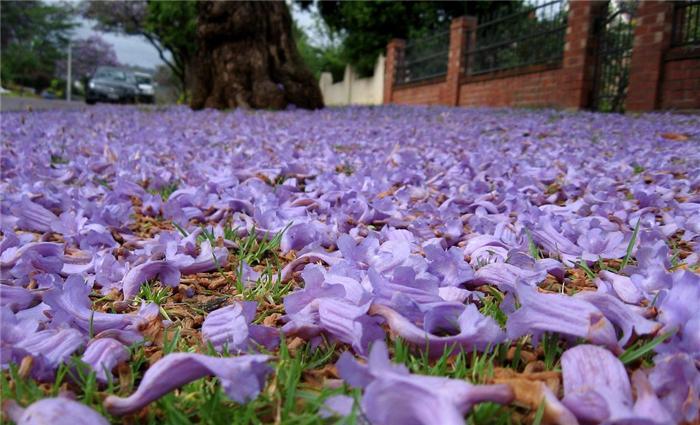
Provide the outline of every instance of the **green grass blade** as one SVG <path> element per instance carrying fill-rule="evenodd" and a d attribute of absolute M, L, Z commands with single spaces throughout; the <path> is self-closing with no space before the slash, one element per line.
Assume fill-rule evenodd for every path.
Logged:
<path fill-rule="evenodd" d="M 626 254 L 621 265 L 620 266 L 619 271 L 622 271 L 628 264 L 631 258 L 633 249 L 637 238 L 641 221 L 641 217 L 635 226 L 634 230 L 626 251 Z"/>
<path fill-rule="evenodd" d="M 620 361 L 624 364 L 628 364 L 642 357 L 653 350 L 657 346 L 665 341 L 675 333 L 675 330 L 673 330 L 658 336 L 651 340 L 641 345 L 636 343 L 623 352 L 619 357 Z"/>

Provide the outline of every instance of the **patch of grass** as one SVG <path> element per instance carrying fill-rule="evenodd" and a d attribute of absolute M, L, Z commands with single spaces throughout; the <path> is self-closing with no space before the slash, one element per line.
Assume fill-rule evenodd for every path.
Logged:
<path fill-rule="evenodd" d="M 595 280 L 596 279 L 596 275 L 591 269 L 588 265 L 587 262 L 582 259 L 579 259 L 579 261 L 577 264 L 586 274 L 591 280 Z"/>
<path fill-rule="evenodd" d="M 470 425 L 508 425 L 512 423 L 511 412 L 505 407 L 496 403 L 487 402 L 485 403 L 480 403 L 475 405 L 468 417 L 466 423 Z"/>
<path fill-rule="evenodd" d="M 541 344 L 543 349 L 544 357 L 544 365 L 547 370 L 553 370 L 562 354 L 563 350 L 559 343 L 559 338 L 556 334 L 547 332 L 543 336 Z"/>
<path fill-rule="evenodd" d="M 64 164 L 68 164 L 69 160 L 59 155 L 55 154 L 51 154 L 50 158 L 51 166 Z"/>
<path fill-rule="evenodd" d="M 161 315 L 166 319 L 170 320 L 168 313 L 163 306 L 166 302 L 171 293 L 170 289 L 158 285 L 153 281 L 148 281 L 140 286 L 139 292 L 134 299 L 135 303 L 139 304 L 142 302 L 158 304 Z"/>
<path fill-rule="evenodd" d="M 501 328 L 505 327 L 508 318 L 506 314 L 501 310 L 500 305 L 503 299 L 503 295 L 493 287 L 487 287 L 490 294 L 481 299 L 482 307 L 481 305 L 480 312 L 485 315 L 492 317 L 498 323 Z"/>
<path fill-rule="evenodd" d="M 172 194 L 177 190 L 179 186 L 179 182 L 175 181 L 167 184 L 157 189 L 148 190 L 149 193 L 156 195 L 160 195 L 163 201 L 167 201 Z"/>
<path fill-rule="evenodd" d="M 290 222 L 280 231 L 275 234 L 270 238 L 268 233 L 263 234 L 262 238 L 258 241 L 258 233 L 254 226 L 247 236 L 238 236 L 238 229 L 226 225 L 223 229 L 224 239 L 232 241 L 238 246 L 236 257 L 239 261 L 243 261 L 252 266 L 260 263 L 267 256 L 275 256 L 279 249 L 282 237 L 287 230 L 294 222 Z M 202 231 L 198 238 L 200 243 L 208 239 L 213 246 L 216 242 L 213 230 L 202 226 Z M 187 232 L 179 226 L 177 226 L 178 230 L 186 237 Z"/>
<path fill-rule="evenodd" d="M 167 288 L 159 286 L 153 281 L 148 281 L 141 285 L 139 292 L 135 298 L 135 301 L 143 301 L 160 305 L 164 304 L 167 300 L 170 295 L 170 290 Z"/>

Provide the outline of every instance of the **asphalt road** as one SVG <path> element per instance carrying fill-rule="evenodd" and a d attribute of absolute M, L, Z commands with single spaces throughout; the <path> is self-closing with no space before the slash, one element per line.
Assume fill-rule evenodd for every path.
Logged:
<path fill-rule="evenodd" d="M 67 110 L 72 110 L 81 109 L 88 106 L 82 101 L 73 101 L 69 102 L 64 100 L 51 100 L 40 98 L 30 98 L 10 96 L 0 96 L 0 111 L 17 111 L 38 110 L 60 109 Z"/>

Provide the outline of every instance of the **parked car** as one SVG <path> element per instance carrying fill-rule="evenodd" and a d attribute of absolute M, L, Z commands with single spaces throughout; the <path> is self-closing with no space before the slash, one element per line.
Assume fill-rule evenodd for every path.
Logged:
<path fill-rule="evenodd" d="M 110 67 L 99 67 L 93 76 L 89 81 L 85 97 L 86 103 L 91 104 L 98 102 L 129 103 L 134 103 L 139 93 L 135 78 L 131 72 L 122 69 Z"/>
<path fill-rule="evenodd" d="M 139 102 L 143 103 L 147 103 L 151 104 L 155 102 L 155 92 L 154 90 L 156 85 L 153 80 L 152 76 L 146 73 L 138 72 L 134 72 L 134 76 L 137 86 L 138 90 L 138 94 L 137 98 Z"/>

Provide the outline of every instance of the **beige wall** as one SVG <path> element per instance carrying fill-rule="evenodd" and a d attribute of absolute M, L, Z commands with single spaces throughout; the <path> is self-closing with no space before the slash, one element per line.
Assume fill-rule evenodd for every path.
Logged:
<path fill-rule="evenodd" d="M 367 78 L 358 78 L 355 73 L 349 65 L 346 67 L 343 81 L 333 84 L 331 73 L 322 73 L 319 84 L 323 95 L 324 103 L 329 106 L 336 105 L 361 104 L 372 105 L 383 104 L 383 98 L 384 69 L 385 61 L 384 56 L 380 54 L 375 65 L 373 77 Z"/>

